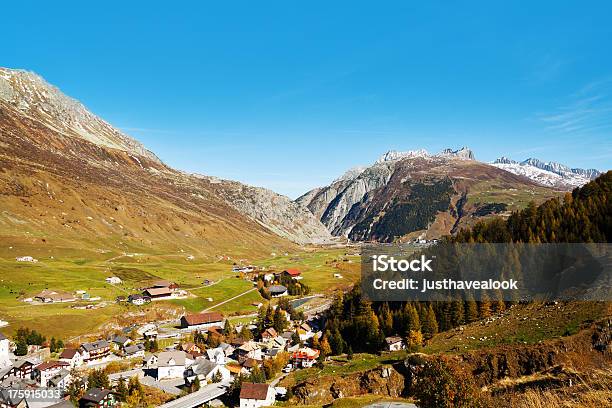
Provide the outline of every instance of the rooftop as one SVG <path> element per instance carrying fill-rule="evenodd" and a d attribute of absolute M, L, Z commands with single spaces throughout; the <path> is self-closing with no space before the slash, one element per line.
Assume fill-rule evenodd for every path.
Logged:
<path fill-rule="evenodd" d="M 247 399 L 266 400 L 268 392 L 268 388 L 269 388 L 268 384 L 246 383 L 242 383 L 242 386 L 240 394 L 240 399 Z"/>

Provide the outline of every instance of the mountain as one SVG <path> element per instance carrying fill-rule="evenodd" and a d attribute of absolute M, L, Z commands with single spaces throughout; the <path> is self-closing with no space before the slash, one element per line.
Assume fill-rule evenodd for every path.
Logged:
<path fill-rule="evenodd" d="M 586 169 L 573 168 L 554 162 L 544 162 L 538 159 L 530 158 L 520 162 L 502 156 L 493 162 L 492 165 L 515 174 L 523 176 L 535 181 L 540 184 L 564 190 L 570 190 L 576 187 L 579 187 L 598 177 L 602 173 L 595 169 Z"/>
<path fill-rule="evenodd" d="M 539 184 L 527 178 L 475 160 L 473 152 L 466 147 L 457 150 L 447 149 L 437 154 L 430 154 L 423 150 L 404 152 L 391 151 L 384 154 L 371 166 L 357 172 L 351 172 L 333 182 L 328 186 L 315 189 L 295 200 L 307 208 L 328 227 L 333 235 L 347 237 L 352 240 L 373 240 L 385 242 L 419 236 L 434 238 L 457 231 L 460 227 L 469 226 L 479 219 L 497 214 L 508 214 L 512 210 L 522 208 L 531 200 L 540 201 L 560 194 L 553 189 Z"/>
<path fill-rule="evenodd" d="M 80 248 L 98 251 L 114 250 L 129 251 L 188 251 L 210 255 L 230 251 L 269 253 L 271 248 L 288 248 L 294 244 L 318 243 L 330 239 L 330 233 L 310 212 L 287 198 L 267 190 L 209 177 L 184 173 L 171 168 L 141 144 L 93 114 L 79 102 L 67 96 L 34 73 L 0 68 L 0 234 L 3 242 L 36 250 L 42 241 L 47 247 Z"/>
<path fill-rule="evenodd" d="M 432 156 L 425 149 L 419 149 L 417 150 L 413 150 L 402 152 L 392 150 L 385 153 L 377 160 L 377 163 L 400 160 L 409 158 L 422 157 L 428 157 Z M 449 148 L 444 149 L 433 157 L 438 157 L 455 158 L 467 160 L 475 160 L 475 157 L 472 151 L 468 147 L 463 147 L 458 150 L 453 150 Z"/>

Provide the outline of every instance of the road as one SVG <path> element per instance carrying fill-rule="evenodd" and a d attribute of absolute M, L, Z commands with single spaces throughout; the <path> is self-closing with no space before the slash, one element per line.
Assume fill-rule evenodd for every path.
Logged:
<path fill-rule="evenodd" d="M 160 406 L 159 408 L 193 408 L 204 404 L 225 394 L 230 383 L 228 382 L 224 382 L 220 383 L 215 383 L 204 386 L 195 392 L 169 402 Z"/>
<path fill-rule="evenodd" d="M 224 304 L 232 301 L 238 298 L 256 290 L 258 289 L 255 287 L 253 288 L 248 290 L 242 293 L 231 298 L 214 305 L 203 310 L 203 312 L 205 312 L 213 309 Z"/>

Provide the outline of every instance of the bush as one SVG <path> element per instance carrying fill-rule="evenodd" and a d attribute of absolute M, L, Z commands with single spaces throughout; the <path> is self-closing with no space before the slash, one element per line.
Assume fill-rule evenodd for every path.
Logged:
<path fill-rule="evenodd" d="M 417 374 L 414 394 L 418 401 L 417 405 L 421 408 L 464 408 L 477 406 L 477 390 L 471 376 L 456 363 L 452 360 L 444 357 L 437 357 L 426 362 Z"/>

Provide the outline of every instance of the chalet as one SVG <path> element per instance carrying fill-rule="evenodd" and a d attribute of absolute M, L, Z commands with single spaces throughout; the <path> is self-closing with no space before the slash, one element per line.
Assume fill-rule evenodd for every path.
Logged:
<path fill-rule="evenodd" d="M 123 355 L 128 358 L 144 357 L 145 355 L 145 349 L 144 344 L 140 343 L 139 344 L 135 344 L 126 346 L 123 350 Z"/>
<path fill-rule="evenodd" d="M 257 360 L 262 360 L 262 351 L 260 347 L 256 342 L 252 341 L 248 341 L 241 346 L 237 348 L 238 361 L 241 362 L 249 358 Z"/>
<path fill-rule="evenodd" d="M 14 362 L 13 366 L 10 369 L 7 373 L 7 375 L 13 376 L 20 379 L 28 379 L 32 378 L 33 374 L 34 368 L 37 364 L 35 362 L 29 359 L 22 359 Z"/>
<path fill-rule="evenodd" d="M 114 351 L 118 351 L 122 350 L 131 343 L 131 339 L 126 336 L 122 335 L 114 335 L 110 337 L 110 343 L 113 350 Z"/>
<path fill-rule="evenodd" d="M 157 380 L 176 378 L 183 378 L 183 374 L 187 365 L 191 365 L 192 361 L 184 351 L 167 351 L 159 353 L 157 365 Z"/>
<path fill-rule="evenodd" d="M 148 289 L 153 288 L 166 288 L 170 290 L 170 291 L 174 291 L 178 289 L 179 285 L 174 282 L 169 281 L 165 280 L 160 280 L 152 283 L 148 288 Z"/>
<path fill-rule="evenodd" d="M 149 288 L 145 289 L 142 293 L 144 297 L 149 297 L 151 300 L 168 298 L 172 297 L 173 293 L 173 292 L 170 288 L 166 287 L 155 287 L 153 288 Z"/>
<path fill-rule="evenodd" d="M 104 389 L 97 388 L 93 388 L 83 395 L 79 401 L 79 408 L 111 408 L 118 407 L 119 403 L 116 399 L 112 391 Z"/>
<path fill-rule="evenodd" d="M 280 297 L 285 296 L 288 294 L 287 289 L 285 286 L 279 285 L 273 285 L 267 288 L 269 292 L 272 297 Z"/>
<path fill-rule="evenodd" d="M 303 347 L 298 349 L 291 354 L 291 360 L 294 368 L 308 368 L 313 366 L 320 354 L 319 350 L 314 349 L 307 347 Z"/>
<path fill-rule="evenodd" d="M 77 367 L 83 364 L 83 357 L 79 351 L 80 350 L 67 348 L 63 350 L 59 357 L 60 361 L 63 361 L 67 363 L 72 367 Z"/>
<path fill-rule="evenodd" d="M 274 328 L 272 327 L 270 327 L 263 332 L 261 336 L 262 338 L 262 340 L 269 340 L 278 336 L 278 334 Z"/>
<path fill-rule="evenodd" d="M 240 408 L 256 408 L 274 405 L 275 401 L 275 393 L 274 388 L 269 386 L 268 384 L 248 383 L 242 383 L 240 395 Z"/>
<path fill-rule="evenodd" d="M 35 367 L 34 372 L 34 377 L 39 385 L 39 386 L 43 387 L 47 387 L 49 385 L 49 381 L 63 370 L 70 367 L 68 363 L 61 361 L 51 361 L 42 363 Z"/>
<path fill-rule="evenodd" d="M 48 381 L 48 385 L 53 388 L 57 388 L 61 390 L 66 390 L 72 381 L 72 377 L 69 370 L 63 368 L 58 374 L 53 377 Z"/>
<path fill-rule="evenodd" d="M 299 270 L 295 269 L 288 269 L 284 271 L 283 270 L 283 275 L 289 276 L 290 278 L 295 279 L 301 279 L 301 273 Z"/>
<path fill-rule="evenodd" d="M 247 358 L 249 359 L 245 359 L 242 363 L 242 366 L 243 370 L 247 373 L 251 373 L 252 371 L 256 366 L 261 367 L 262 363 L 262 361 L 251 358 Z"/>
<path fill-rule="evenodd" d="M 181 328 L 206 328 L 217 325 L 222 325 L 224 318 L 222 313 L 216 312 L 203 312 L 205 313 L 192 314 L 188 314 L 181 317 Z"/>
<path fill-rule="evenodd" d="M 300 338 L 300 340 L 305 341 L 314 337 L 315 333 L 313 332 L 311 327 L 307 323 L 303 323 L 297 328 L 297 332 Z"/>
<path fill-rule="evenodd" d="M 386 337 L 385 340 L 386 347 L 388 351 L 397 351 L 402 350 L 406 348 L 406 345 L 402 338 L 398 336 L 392 336 L 390 337 Z"/>
<path fill-rule="evenodd" d="M 216 376 L 220 377 L 222 381 L 229 381 L 231 378 L 231 372 L 224 366 L 203 358 L 198 358 L 185 372 L 185 380 L 190 383 L 194 381 L 196 377 L 201 381 L 207 382 L 211 382 Z"/>
<path fill-rule="evenodd" d="M 46 290 L 46 289 L 34 296 L 34 299 L 44 303 L 56 303 L 73 302 L 77 300 L 73 294 L 66 292 L 60 291 Z"/>
<path fill-rule="evenodd" d="M 110 345 L 109 341 L 103 340 L 99 340 L 94 342 L 82 344 L 79 350 L 83 357 L 83 361 L 86 363 L 89 362 L 103 359 L 111 354 Z"/>
<path fill-rule="evenodd" d="M 217 364 L 225 364 L 226 362 L 226 356 L 224 350 L 220 347 L 216 347 L 218 348 L 210 348 L 205 350 L 206 352 L 207 359 Z"/>
<path fill-rule="evenodd" d="M 112 277 L 108 277 L 104 280 L 108 283 L 111 284 L 121 284 L 122 282 L 122 281 L 119 277 L 113 276 Z"/>
<path fill-rule="evenodd" d="M 145 353 L 145 355 L 143 358 L 143 367 L 148 369 L 153 368 L 157 365 L 158 361 L 158 356 L 155 354 L 149 353 Z"/>
<path fill-rule="evenodd" d="M 190 354 L 195 353 L 201 353 L 202 351 L 200 347 L 194 343 L 190 342 L 186 342 L 181 345 L 181 350 L 185 352 Z"/>
<path fill-rule="evenodd" d="M 138 306 L 143 305 L 150 302 L 151 298 L 148 296 L 144 296 L 140 294 L 132 294 L 128 296 L 127 300 L 131 303 Z"/>
<path fill-rule="evenodd" d="M 287 340 L 281 336 L 277 336 L 267 340 L 264 347 L 269 350 L 271 350 L 275 349 L 281 351 L 285 349 L 287 345 Z"/>

